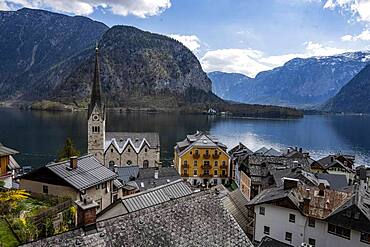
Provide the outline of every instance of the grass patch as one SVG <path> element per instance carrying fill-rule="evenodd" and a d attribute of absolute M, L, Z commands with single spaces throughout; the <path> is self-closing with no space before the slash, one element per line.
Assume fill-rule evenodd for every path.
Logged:
<path fill-rule="evenodd" d="M 19 244 L 19 243 L 16 238 L 13 234 L 9 228 L 8 224 L 6 223 L 4 219 L 0 219 L 0 245 L 5 247 L 9 247 L 18 246 Z"/>

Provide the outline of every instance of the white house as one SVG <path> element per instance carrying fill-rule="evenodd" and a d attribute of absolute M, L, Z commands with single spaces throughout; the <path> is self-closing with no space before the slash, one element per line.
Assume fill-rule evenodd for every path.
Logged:
<path fill-rule="evenodd" d="M 343 192 L 326 189 L 322 184 L 318 187 L 312 187 L 299 185 L 297 179 L 285 179 L 282 187 L 269 189 L 265 190 L 254 198 L 248 205 L 254 207 L 255 217 L 255 225 L 254 240 L 259 243 L 266 236 L 294 246 L 321 246 L 350 247 L 348 246 L 368 247 L 370 243 L 370 210 L 366 203 L 370 203 L 368 193 L 359 191 Z"/>

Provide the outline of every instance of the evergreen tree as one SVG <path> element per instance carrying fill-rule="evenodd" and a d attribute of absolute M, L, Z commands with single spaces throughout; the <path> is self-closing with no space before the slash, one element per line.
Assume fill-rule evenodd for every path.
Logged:
<path fill-rule="evenodd" d="M 79 156 L 80 154 L 80 153 L 75 147 L 73 142 L 71 138 L 67 138 L 65 144 L 63 148 L 59 154 L 58 157 L 58 161 L 61 161 L 66 160 L 73 156 Z"/>

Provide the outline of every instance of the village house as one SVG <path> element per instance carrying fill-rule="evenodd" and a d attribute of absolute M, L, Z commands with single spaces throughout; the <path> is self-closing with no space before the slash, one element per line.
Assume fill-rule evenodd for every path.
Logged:
<path fill-rule="evenodd" d="M 30 172 L 24 175 L 20 178 L 20 188 L 21 188 L 33 193 L 44 194 L 49 194 L 62 197 L 69 197 L 73 200 L 81 200 L 85 196 L 89 196 L 97 205 L 97 212 L 107 207 L 113 202 L 122 196 L 122 185 L 117 179 L 117 174 L 101 164 L 92 154 L 80 157 L 71 157 L 69 160 L 57 163 L 51 163 Z"/>
<path fill-rule="evenodd" d="M 155 246 L 239 246 L 253 247 L 252 243 L 234 217 L 243 217 L 243 212 L 237 212 L 240 207 L 233 203 L 233 200 L 225 200 L 229 195 L 219 190 L 207 190 L 199 192 L 193 192 L 187 183 L 180 179 L 164 185 L 122 198 L 94 217 L 94 204 L 87 201 L 81 204 L 80 210 L 82 223 L 82 227 L 72 231 L 26 244 L 25 246 L 35 246 L 39 247 L 48 246 L 134 246 L 142 247 Z"/>
<path fill-rule="evenodd" d="M 187 135 L 186 139 L 180 142 L 178 142 L 174 149 L 174 163 L 177 171 L 181 176 L 184 179 L 188 181 L 195 186 L 203 184 L 204 185 L 209 185 L 226 184 L 229 180 L 231 170 L 230 169 L 230 157 L 226 151 L 227 147 L 215 138 L 199 131 L 192 135 Z"/>
<path fill-rule="evenodd" d="M 21 168 L 14 158 L 13 159 L 13 155 L 17 154 L 19 152 L 15 150 L 4 146 L 4 145 L 0 143 L 0 181 L 4 183 L 3 186 L 6 188 L 12 188 L 13 186 L 13 179 L 16 175 L 17 171 Z"/>
<path fill-rule="evenodd" d="M 173 166 L 167 167 L 161 166 L 157 167 L 145 168 L 141 168 L 138 166 L 126 166 L 124 167 L 116 167 L 115 171 L 118 175 L 118 179 L 123 185 L 124 189 L 129 186 L 133 187 L 138 191 L 142 191 L 156 187 L 181 179 L 181 177 Z"/>
<path fill-rule="evenodd" d="M 316 173 L 324 173 L 344 175 L 346 176 L 348 185 L 354 184 L 353 183 L 356 175 L 354 167 L 355 157 L 350 155 L 346 155 L 339 154 L 335 155 L 329 155 L 318 160 L 313 162 L 311 165 L 311 170 Z"/>
<path fill-rule="evenodd" d="M 293 246 L 336 246 L 340 247 L 355 246 L 369 246 L 370 240 L 370 209 L 370 194 L 355 187 L 350 188 L 346 191 L 337 191 L 325 188 L 324 183 L 317 186 L 309 186 L 299 184 L 299 179 L 284 178 L 282 186 L 264 190 L 252 200 L 248 204 L 249 207 L 253 207 L 255 214 L 255 225 L 254 240 L 257 244 L 267 236 L 280 242 Z"/>
<path fill-rule="evenodd" d="M 137 165 L 145 168 L 158 166 L 160 159 L 160 143 L 158 133 L 138 133 L 116 132 L 106 132 L 106 110 L 103 98 L 103 94 L 100 81 L 99 56 L 99 51 L 96 47 L 95 62 L 95 67 L 94 78 L 91 91 L 91 98 L 88 110 L 88 153 L 93 155 L 104 165 L 108 167 Z"/>

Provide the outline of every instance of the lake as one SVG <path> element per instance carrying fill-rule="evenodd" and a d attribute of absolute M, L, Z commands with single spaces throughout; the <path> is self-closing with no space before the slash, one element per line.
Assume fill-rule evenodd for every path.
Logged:
<path fill-rule="evenodd" d="M 277 120 L 228 118 L 200 115 L 160 114 L 138 113 L 122 113 L 109 111 L 107 115 L 107 131 L 145 132 L 156 132 L 160 133 L 161 149 L 161 159 L 172 159 L 174 146 L 176 142 L 185 138 L 186 134 L 193 133 L 197 130 L 205 131 L 216 136 L 230 148 L 241 142 L 254 151 L 263 146 L 281 149 L 291 146 L 301 147 L 310 152 L 312 157 L 318 158 L 330 153 L 335 153 L 339 152 L 356 155 L 356 164 L 366 164 L 370 162 L 370 116 L 306 116 L 302 119 L 290 120 Z M 27 111 L 5 108 L 0 108 L 0 142 L 21 152 L 15 156 L 20 165 L 30 165 L 34 168 L 53 160 L 63 145 L 66 138 L 71 137 L 80 151 L 85 154 L 87 147 L 87 132 L 86 113 Z"/>

